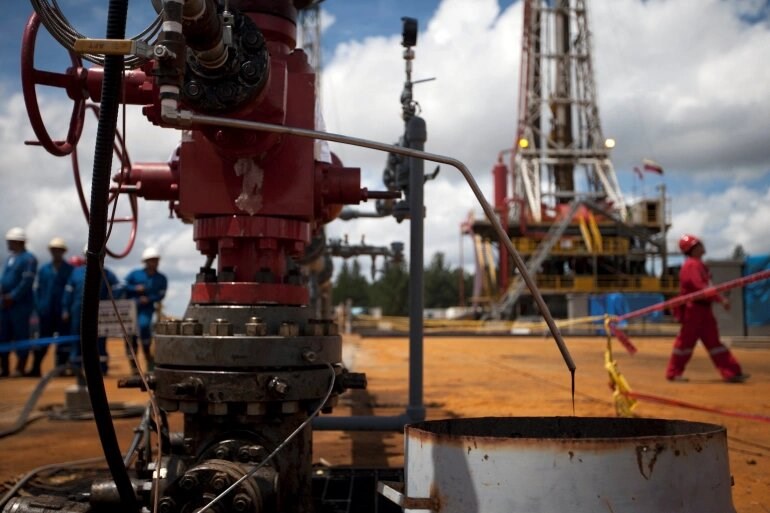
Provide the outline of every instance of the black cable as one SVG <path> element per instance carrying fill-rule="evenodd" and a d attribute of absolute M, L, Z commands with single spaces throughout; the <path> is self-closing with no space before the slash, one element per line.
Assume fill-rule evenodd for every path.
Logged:
<path fill-rule="evenodd" d="M 98 463 L 103 460 L 100 458 L 90 458 L 61 463 L 49 464 L 38 467 L 32 470 L 26 474 L 13 485 L 6 494 L 0 498 L 0 511 L 2 511 L 7 503 L 14 497 L 16 493 L 24 487 L 24 485 L 41 472 L 52 469 L 64 469 L 81 465 Z"/>
<path fill-rule="evenodd" d="M 145 409 L 139 425 L 134 430 L 134 436 L 124 458 L 124 465 L 127 467 L 130 463 L 132 456 L 138 448 L 142 440 L 145 436 L 149 438 L 149 428 L 152 411 L 151 403 L 148 403 Z"/>
<path fill-rule="evenodd" d="M 0 438 L 14 434 L 20 431 L 30 423 L 41 418 L 45 418 L 45 415 L 38 416 L 30 418 L 30 415 L 40 397 L 51 379 L 60 375 L 68 368 L 68 365 L 61 365 L 53 369 L 44 376 L 37 384 L 33 392 L 28 399 L 15 423 L 11 426 L 0 431 Z"/>
<path fill-rule="evenodd" d="M 111 416 L 101 371 L 100 359 L 97 347 L 98 333 L 98 310 L 102 278 L 102 258 L 106 242 L 108 199 L 113 151 L 120 97 L 124 56 L 120 55 L 105 56 L 99 120 L 95 145 L 90 208 L 90 217 L 81 323 L 82 361 L 97 429 L 106 461 L 120 497 L 122 511 L 137 512 L 139 505 L 121 453 Z M 124 39 L 128 4 L 128 0 L 109 0 L 106 34 L 106 39 Z"/>

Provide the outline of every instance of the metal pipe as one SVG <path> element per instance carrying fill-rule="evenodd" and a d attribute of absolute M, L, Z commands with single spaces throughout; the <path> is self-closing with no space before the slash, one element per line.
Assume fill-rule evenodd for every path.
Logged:
<path fill-rule="evenodd" d="M 248 121 L 196 114 L 189 111 L 179 111 L 164 113 L 164 121 L 186 127 L 193 125 L 211 125 L 283 134 L 348 144 L 444 164 L 454 167 L 462 174 L 503 245 L 509 253 L 534 299 L 555 341 L 568 369 L 574 373 L 576 367 L 562 336 L 543 298 L 527 270 L 526 265 L 508 237 L 495 213 L 493 208 L 485 198 L 481 190 L 467 166 L 457 159 L 404 147 L 339 134 L 253 121 Z"/>
<path fill-rule="evenodd" d="M 344 208 L 338 217 L 341 220 L 349 220 L 359 218 L 379 218 L 388 217 L 392 214 L 388 213 L 370 212 L 361 211 L 354 209 Z"/>
<path fill-rule="evenodd" d="M 423 337 L 424 297 L 424 219 L 425 214 L 424 201 L 424 160 L 416 157 L 409 157 L 409 200 L 410 222 L 410 241 L 409 318 L 409 385 L 407 415 L 419 421 L 425 420 L 425 408 L 423 402 L 423 372 L 424 360 Z M 406 123 L 405 139 L 408 148 L 423 152 L 427 136 L 426 123 L 421 117 L 413 116 Z"/>

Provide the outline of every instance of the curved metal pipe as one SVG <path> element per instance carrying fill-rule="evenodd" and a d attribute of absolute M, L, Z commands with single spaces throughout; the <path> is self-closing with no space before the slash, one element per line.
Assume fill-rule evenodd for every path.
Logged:
<path fill-rule="evenodd" d="M 339 134 L 253 121 L 247 121 L 195 114 L 189 111 L 177 111 L 173 113 L 166 111 L 163 116 L 165 121 L 187 127 L 194 125 L 208 125 L 267 132 L 324 140 L 368 148 L 449 165 L 459 170 L 472 191 L 503 245 L 511 256 L 515 264 L 532 295 L 556 343 L 564 361 L 573 376 L 573 390 L 574 388 L 574 374 L 576 367 L 562 336 L 543 298 L 530 275 L 522 258 L 516 250 L 494 211 L 493 207 L 489 204 L 467 166 L 457 159 L 427 152 Z"/>

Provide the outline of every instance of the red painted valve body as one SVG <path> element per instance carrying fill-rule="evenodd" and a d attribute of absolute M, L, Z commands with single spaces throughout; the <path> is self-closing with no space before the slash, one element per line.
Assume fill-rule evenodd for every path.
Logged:
<path fill-rule="evenodd" d="M 239 304 L 260 303 L 298 305 L 308 303 L 307 288 L 292 278 L 287 267 L 287 258 L 301 255 L 317 228 L 333 219 L 339 211 L 339 205 L 357 203 L 366 199 L 366 191 L 360 188 L 360 169 L 314 161 L 314 140 L 304 138 L 228 128 L 205 127 L 184 132 L 177 159 L 169 163 L 134 163 L 130 176 L 124 177 L 123 184 L 138 186 L 137 194 L 148 199 L 170 201 L 179 217 L 193 221 L 196 246 L 204 255 L 217 256 L 217 273 L 220 280 L 193 284 L 192 301 L 196 303 Z M 247 12 L 265 37 L 270 54 L 270 75 L 264 91 L 253 100 L 227 116 L 231 118 L 272 123 L 308 129 L 315 129 L 315 75 L 303 51 L 295 49 L 296 25 L 284 17 L 256 12 Z M 159 100 L 152 82 L 151 70 L 129 74 L 126 85 L 128 102 L 140 103 L 155 100 L 143 110 L 150 120 L 159 124 Z M 88 71 L 88 90 L 96 96 L 101 76 L 100 70 Z M 248 2 L 257 11 L 261 2 Z"/>

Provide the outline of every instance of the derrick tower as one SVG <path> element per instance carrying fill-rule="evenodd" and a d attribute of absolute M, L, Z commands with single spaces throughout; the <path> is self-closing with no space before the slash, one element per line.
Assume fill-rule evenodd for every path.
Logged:
<path fill-rule="evenodd" d="M 585 0 L 525 0 L 524 24 L 520 78 L 518 135 L 513 160 L 513 196 L 525 198 L 533 221 L 541 221 L 544 217 L 543 207 L 553 207 L 588 198 L 604 202 L 606 207 L 625 218 L 625 204 L 610 158 L 611 145 L 602 134 L 592 65 L 591 40 L 587 17 Z"/>
<path fill-rule="evenodd" d="M 610 157 L 615 141 L 604 137 L 599 114 L 586 0 L 524 0 L 517 130 L 512 149 L 501 152 L 494 168 L 495 204 L 514 244 L 527 259 L 530 271 L 536 275 L 540 289 L 550 296 L 550 306 L 558 315 L 567 316 L 567 293 L 640 292 L 674 293 L 676 280 L 666 274 L 665 234 L 670 226 L 664 187 L 656 198 L 625 200 Z M 477 262 L 485 279 L 477 279 L 475 295 L 482 303 L 485 299 L 498 317 L 534 313 L 521 280 L 510 273 L 513 268 L 503 251 L 495 266 L 488 257 L 495 242 L 487 223 L 480 221 L 469 224 L 476 244 Z"/>

